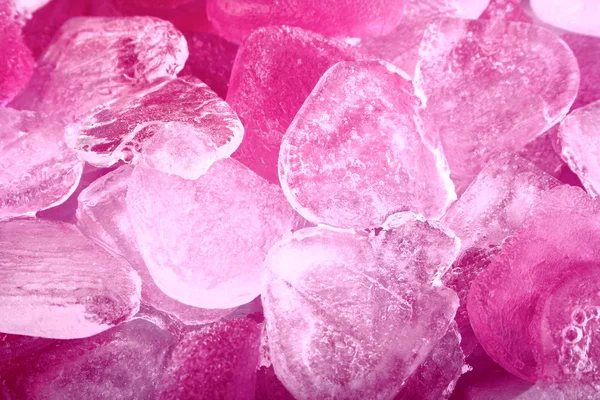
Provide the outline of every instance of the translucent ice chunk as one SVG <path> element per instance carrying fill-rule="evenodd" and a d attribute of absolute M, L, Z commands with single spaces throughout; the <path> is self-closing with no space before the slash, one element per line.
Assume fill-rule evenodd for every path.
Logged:
<path fill-rule="evenodd" d="M 594 36 L 600 36 L 600 26 L 598 22 L 600 19 L 600 4 L 595 0 L 530 0 L 532 11 L 544 22 L 562 29 L 582 34 Z"/>
<path fill-rule="evenodd" d="M 600 361 L 600 347 L 595 337 L 599 324 L 600 314 L 598 300 L 598 264 L 600 244 L 600 207 L 582 189 L 563 185 L 547 191 L 536 203 L 528 220 L 492 261 L 489 267 L 472 282 L 467 305 L 470 320 L 474 331 L 485 351 L 504 368 L 523 379 L 535 382 L 539 380 L 559 382 L 579 380 L 583 383 L 597 381 Z"/>
<path fill-rule="evenodd" d="M 455 324 L 451 324 L 447 332 L 436 345 L 425 360 L 408 380 L 398 395 L 393 400 L 412 400 L 416 399 L 427 400 L 441 400 L 448 399 L 453 392 L 455 386 L 457 381 L 463 372 L 465 365 L 465 358 L 460 346 L 461 337 Z"/>
<path fill-rule="evenodd" d="M 160 400 L 201 399 L 221 399 L 254 400 L 256 376 L 259 352 L 261 325 L 250 318 L 224 320 L 187 334 L 174 350 L 168 367 L 169 371 L 164 390 L 160 396 Z"/>
<path fill-rule="evenodd" d="M 300 28 L 284 27 L 267 27 L 256 30 L 242 43 L 233 67 L 227 101 L 239 116 L 245 128 L 244 139 L 234 157 L 246 165 L 259 175 L 273 183 L 279 183 L 277 165 L 282 137 L 300 108 L 320 78 L 331 66 L 340 61 L 357 59 L 360 55 L 343 43 Z"/>
<path fill-rule="evenodd" d="M 439 133 L 458 194 L 462 193 L 489 159 L 497 152 L 516 151 L 551 127 L 566 115 L 576 96 L 579 84 L 579 70 L 573 53 L 558 36 L 542 28 L 533 25 L 515 22 L 503 24 L 483 20 L 471 21 L 456 19 L 442 19 L 429 25 L 420 48 L 421 61 L 417 65 L 415 83 L 427 98 L 427 114 L 423 115 L 426 129 Z"/>
<path fill-rule="evenodd" d="M 415 93 L 411 81 L 391 64 L 375 61 L 339 62 L 325 73 L 288 128 L 281 145 L 279 163 L 279 176 L 284 193 L 294 208 L 307 220 L 342 228 L 365 228 L 381 226 L 388 216 L 399 211 L 415 211 L 431 218 L 439 217 L 455 196 L 453 185 L 449 178 L 444 158 L 435 141 L 424 135 L 419 114 L 422 110 L 420 100 Z"/>
<path fill-rule="evenodd" d="M 174 78 L 183 67 L 188 54 L 187 46 L 184 37 L 170 23 L 151 17 L 110 18 L 98 17 L 78 17 L 69 19 L 60 29 L 51 45 L 38 61 L 34 74 L 27 88 L 14 102 L 15 106 L 23 109 L 36 110 L 48 113 L 57 112 L 69 119 L 76 119 L 97 106 L 162 78 Z"/>
<path fill-rule="evenodd" d="M 290 392 L 298 399 L 331 398 L 357 399 L 374 398 L 390 398 L 398 392 L 405 381 L 425 359 L 435 344 L 445 333 L 458 305 L 457 298 L 452 291 L 412 277 L 401 279 L 405 270 L 378 261 L 375 250 L 367 237 L 320 228 L 307 228 L 299 231 L 275 245 L 269 252 L 266 262 L 267 269 L 262 296 L 266 321 L 271 360 L 276 374 Z"/>
<path fill-rule="evenodd" d="M 254 30 L 261 27 L 277 25 L 285 25 L 301 27 L 328 36 L 355 37 L 380 36 L 389 32 L 401 21 L 403 14 L 403 7 L 407 0 L 347 0 L 343 2 L 328 0 L 323 1 L 309 0 L 290 0 L 283 2 L 276 2 L 260 0 L 207 0 L 207 10 L 209 18 L 218 32 L 227 39 L 238 43 L 245 38 Z"/>
<path fill-rule="evenodd" d="M 68 126 L 44 115 L 32 112 L 22 112 L 7 108 L 0 108 L 0 190 L 0 219 L 12 216 L 33 215 L 39 211 L 64 202 L 76 188 L 82 173 L 83 164 L 77 157 L 76 153 L 67 147 L 64 137 L 67 130 L 75 130 L 74 126 Z"/>
<path fill-rule="evenodd" d="M 187 72 L 198 78 L 205 83 L 217 94 L 225 100 L 228 90 L 229 82 L 234 62 L 238 50 L 238 46 L 225 40 L 216 34 L 208 33 L 189 33 L 185 35 L 188 45 L 189 53 L 189 57 L 182 73 Z"/>
<path fill-rule="evenodd" d="M 34 219 L 16 219 L 0 222 L 0 309 L 2 316 L 0 320 L 0 332 L 64 339 L 87 337 L 103 331 L 133 316 L 139 308 L 141 283 L 138 275 L 122 259 L 115 257 L 83 236 L 74 225 Z"/>
<path fill-rule="evenodd" d="M 100 107 L 81 121 L 81 134 L 77 137 L 75 146 L 85 160 L 97 166 L 105 167 L 122 160 L 129 162 L 138 162 L 140 151 L 144 164 L 166 173 L 175 174 L 187 179 L 196 179 L 205 173 L 214 161 L 228 157 L 239 145 L 243 136 L 243 126 L 231 108 L 201 81 L 193 76 L 163 82 L 144 90 L 119 98 Z"/>
<path fill-rule="evenodd" d="M 500 245 L 520 227 L 528 216 L 533 204 L 545 191 L 560 184 L 560 182 L 517 155 L 511 154 L 503 156 L 496 157 L 488 163 L 457 202 L 453 204 L 442 218 L 441 223 L 454 232 L 461 239 L 463 250 L 473 247 L 484 248 Z"/>
<path fill-rule="evenodd" d="M 213 164 L 206 174 L 194 181 L 163 173 L 147 168 L 137 167 L 131 176 L 127 196 L 127 206 L 139 247 L 145 262 L 155 282 L 166 294 L 183 303 L 204 308 L 232 308 L 248 302 L 259 294 L 264 258 L 269 248 L 285 233 L 291 230 L 295 215 L 278 187 L 268 183 L 234 159 L 224 159 Z"/>
<path fill-rule="evenodd" d="M 11 1 L 7 0 L 0 0 L 0 41 L 2 48 L 0 55 L 0 107 L 9 103 L 27 83 L 33 71 L 34 61 L 31 52 L 27 47 L 23 39 L 20 27 L 12 16 Z"/>
<path fill-rule="evenodd" d="M 69 340 L 49 340 L 46 347 L 12 359 L 0 366 L 0 374 L 6 384 L 10 399 L 47 399 L 51 400 L 108 399 L 124 399 L 141 400 L 158 398 L 161 390 L 164 373 L 170 353 L 177 342 L 177 337 L 149 322 L 139 318 L 120 325 L 98 335 L 83 339 Z"/>
<path fill-rule="evenodd" d="M 575 109 L 586 105 L 600 99 L 600 85 L 597 84 L 600 80 L 600 37 L 593 37 L 569 33 L 564 33 L 561 37 L 573 52 L 577 59 L 581 75 L 579 91 L 572 108 Z"/>
<path fill-rule="evenodd" d="M 137 245 L 135 234 L 127 213 L 126 200 L 127 189 L 133 166 L 123 166 L 95 181 L 80 194 L 77 212 L 77 224 L 84 234 L 104 247 L 124 257 L 138 273 L 142 280 L 142 300 L 157 309 L 173 315 L 185 324 L 196 325 L 207 323 L 217 320 L 231 312 L 231 309 L 208 310 L 186 305 L 175 300 L 163 293 L 155 284 L 143 260 Z"/>
<path fill-rule="evenodd" d="M 568 164 L 571 169 L 578 175 L 587 191 L 594 197 L 598 196 L 600 192 L 600 162 L 599 158 L 600 152 L 600 100 L 573 111 L 561 122 L 558 136 L 561 148 L 561 154 L 563 158 Z"/>

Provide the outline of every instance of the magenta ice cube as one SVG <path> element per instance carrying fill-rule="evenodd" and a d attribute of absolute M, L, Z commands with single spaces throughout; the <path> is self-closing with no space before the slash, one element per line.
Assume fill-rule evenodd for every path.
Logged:
<path fill-rule="evenodd" d="M 107 249 L 124 257 L 139 274 L 142 281 L 142 301 L 159 310 L 174 316 L 185 324 L 198 325 L 215 321 L 230 313 L 232 309 L 220 309 L 212 310 L 193 307 L 179 302 L 166 295 L 157 287 L 144 262 L 137 245 L 135 234 L 127 213 L 126 198 L 127 189 L 133 166 L 123 166 L 95 181 L 80 194 L 77 212 L 77 226 L 90 238 Z"/>
<path fill-rule="evenodd" d="M 105 332 L 85 339 L 67 340 L 47 340 L 45 347 L 11 359 L 0 367 L 0 374 L 7 387 L 8 399 L 29 399 L 76 400 L 84 398 L 89 399 L 129 399 L 138 400 L 158 398 L 162 389 L 161 384 L 170 353 L 179 339 L 149 321 L 137 319 L 123 323 Z M 23 341 L 29 341 L 37 339 L 26 337 Z M 20 345 L 25 343 L 14 343 Z"/>
<path fill-rule="evenodd" d="M 599 288 L 597 279 L 600 242 L 600 231 L 598 227 L 600 207 L 580 188 L 563 185 L 549 190 L 536 203 L 529 218 L 522 227 L 500 251 L 488 268 L 472 282 L 467 304 L 469 316 L 473 329 L 482 346 L 492 359 L 517 376 L 533 382 L 540 380 L 557 382 L 570 381 L 592 382 L 598 379 L 597 363 L 600 358 L 600 348 L 593 338 L 600 314 L 597 302 Z"/>
<path fill-rule="evenodd" d="M 0 107 L 0 184 L 0 219 L 22 215 L 33 215 L 37 212 L 62 203 L 71 195 L 76 188 L 82 173 L 83 163 L 78 159 L 77 154 L 66 145 L 65 136 L 68 131 L 77 131 L 75 127 L 38 113 L 21 111 Z"/>
<path fill-rule="evenodd" d="M 561 39 L 550 31 L 533 25 L 516 22 L 500 24 L 492 21 L 478 20 L 442 19 L 429 25 L 420 48 L 421 61 L 417 65 L 415 83 L 427 99 L 427 113 L 424 117 L 425 128 L 439 133 L 457 192 L 461 194 L 489 159 L 497 152 L 517 151 L 558 122 L 565 116 L 576 97 L 579 84 L 579 71 L 574 54 Z"/>
<path fill-rule="evenodd" d="M 368 228 L 381 226 L 387 217 L 397 212 L 410 211 L 421 213 L 429 218 L 438 218 L 455 198 L 454 188 L 449 178 L 446 162 L 437 142 L 423 131 L 420 115 L 423 110 L 421 101 L 407 76 L 391 64 L 377 61 L 339 62 L 325 73 L 290 125 L 282 141 L 279 160 L 279 176 L 284 193 L 294 208 L 310 222 L 342 228 Z"/>
<path fill-rule="evenodd" d="M 229 86 L 229 82 L 234 62 L 239 46 L 230 42 L 215 34 L 211 33 L 189 33 L 185 35 L 188 46 L 189 54 L 186 64 L 180 75 L 188 73 L 198 78 L 208 85 L 211 89 L 223 99 L 226 98 Z"/>
<path fill-rule="evenodd" d="M 2 50 L 0 53 L 0 106 L 4 106 L 10 102 L 28 82 L 33 72 L 34 62 L 31 52 L 27 47 L 24 41 L 20 27 L 12 16 L 13 11 L 11 1 L 7 0 L 0 0 L 0 43 L 2 43 Z"/>
<path fill-rule="evenodd" d="M 570 33 L 566 33 L 560 36 L 567 44 L 576 56 L 580 70 L 581 75 L 579 91 L 576 99 L 573 105 L 573 109 L 581 107 L 600 99 L 600 85 L 597 84 L 600 82 L 600 37 L 594 37 Z"/>
<path fill-rule="evenodd" d="M 282 25 L 295 26 L 317 32 L 326 36 L 353 37 L 368 37 L 384 35 L 394 29 L 402 19 L 404 5 L 409 2 L 405 0 L 346 0 L 342 1 L 330 0 L 319 1 L 313 0 L 289 0 L 284 2 L 280 1 L 260 0 L 207 0 L 207 11 L 210 20 L 219 34 L 232 41 L 238 43 L 247 37 L 252 31 L 265 26 Z"/>
<path fill-rule="evenodd" d="M 456 296 L 451 290 L 433 285 L 427 280 L 421 280 L 418 273 L 381 262 L 369 238 L 355 233 L 334 231 L 319 227 L 302 229 L 278 243 L 270 250 L 266 261 L 267 271 L 262 295 L 271 360 L 276 374 L 288 390 L 298 399 L 333 398 L 355 399 L 376 398 L 392 398 L 401 388 L 404 382 L 425 359 L 435 344 L 446 332 L 458 304 Z"/>
<path fill-rule="evenodd" d="M 15 219 L 0 222 L 0 273 L 1 297 L 0 308 L 3 316 L 0 322 L 0 332 L 52 338 L 70 339 L 90 336 L 106 330 L 119 323 L 132 317 L 139 310 L 141 284 L 139 276 L 125 261 L 104 250 L 85 237 L 74 225 L 37 219 Z"/>
<path fill-rule="evenodd" d="M 189 76 L 162 82 L 134 93 L 114 99 L 85 116 L 80 122 L 81 132 L 74 140 L 76 148 L 84 159 L 94 165 L 101 167 L 107 167 L 121 160 L 128 162 L 138 162 L 166 173 L 178 175 L 187 179 L 196 179 L 206 172 L 214 161 L 228 157 L 236 150 L 243 137 L 244 131 L 242 124 L 226 102 L 221 99 L 205 84 L 197 78 Z"/>
<path fill-rule="evenodd" d="M 259 353 L 261 325 L 251 318 L 224 320 L 186 334 L 174 350 L 168 366 L 168 373 L 164 383 L 165 388 L 160 396 L 161 400 L 223 399 L 248 400 L 254 400 L 256 377 Z"/>
<path fill-rule="evenodd" d="M 343 42 L 327 38 L 318 34 L 298 28 L 284 27 L 266 27 L 254 31 L 242 44 L 239 50 L 233 67 L 227 101 L 238 115 L 245 128 L 245 135 L 241 145 L 234 157 L 246 165 L 260 176 L 273 183 L 279 183 L 277 168 L 280 146 L 283 135 L 318 81 L 328 68 L 340 61 L 357 59 L 360 55 Z"/>
<path fill-rule="evenodd" d="M 213 164 L 206 174 L 194 181 L 167 174 L 148 168 L 136 167 L 130 179 L 127 195 L 127 207 L 141 253 L 152 277 L 159 288 L 169 296 L 183 303 L 204 308 L 231 308 L 249 302 L 260 293 L 264 257 L 271 246 L 293 227 L 294 214 L 279 187 L 268 183 L 238 162 L 231 159 L 224 159 Z"/>
<path fill-rule="evenodd" d="M 97 106 L 112 100 L 133 90 L 137 90 L 159 79 L 174 78 L 183 67 L 188 55 L 187 46 L 183 35 L 174 28 L 172 24 L 152 17 L 75 17 L 63 24 L 50 46 L 39 59 L 33 76 L 25 91 L 14 102 L 15 107 L 49 113 L 58 113 L 68 119 L 77 119 Z"/>

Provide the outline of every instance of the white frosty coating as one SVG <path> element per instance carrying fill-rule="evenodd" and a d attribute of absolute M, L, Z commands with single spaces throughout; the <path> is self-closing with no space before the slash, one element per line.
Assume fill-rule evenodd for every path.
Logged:
<path fill-rule="evenodd" d="M 33 13 L 47 4 L 51 0 L 10 0 L 14 8 L 19 14 L 28 19 L 30 18 Z"/>
<path fill-rule="evenodd" d="M 107 167 L 121 160 L 134 163 L 139 162 L 163 172 L 178 175 L 186 179 L 197 179 L 204 174 L 213 162 L 230 156 L 240 146 L 244 133 L 244 129 L 240 121 L 225 101 L 221 99 L 205 84 L 195 77 L 186 77 L 162 82 L 149 88 L 123 97 L 117 98 L 96 109 L 81 122 L 81 134 L 78 138 L 75 146 L 86 161 L 96 166 Z"/>
<path fill-rule="evenodd" d="M 0 115 L 0 194 L 0 220 L 16 216 L 33 216 L 37 212 L 63 203 L 77 188 L 83 169 L 83 163 L 65 142 L 65 131 L 76 131 L 76 127 L 58 122 L 42 114 L 26 111 L 19 111 L 8 108 L 0 108 Z"/>
<path fill-rule="evenodd" d="M 393 234 L 372 238 L 346 232 L 336 232 L 317 227 L 301 229 L 272 247 L 265 262 L 267 267 L 262 295 L 272 362 L 277 376 L 297 399 L 332 398 L 374 398 L 381 399 L 392 398 L 401 387 L 403 382 L 423 360 L 438 340 L 444 335 L 458 305 L 455 293 L 445 288 L 435 288 L 429 283 L 426 269 L 440 265 L 419 264 L 419 260 L 433 260 L 422 254 L 437 251 L 436 246 L 398 249 L 400 259 L 407 262 L 402 265 L 390 264 L 382 251 L 396 248 Z M 406 271 L 413 267 L 417 267 L 415 271 Z"/>
<path fill-rule="evenodd" d="M 206 174 L 195 180 L 186 180 L 174 175 L 168 175 L 149 168 L 136 167 L 131 178 L 127 194 L 127 206 L 139 247 L 145 262 L 157 286 L 172 298 L 189 305 L 205 308 L 231 308 L 249 302 L 259 294 L 264 258 L 269 248 L 287 232 L 291 230 L 294 220 L 294 213 L 278 187 L 267 182 L 235 160 L 225 159 L 214 163 Z"/>
<path fill-rule="evenodd" d="M 558 136 L 561 147 L 561 156 L 569 166 L 578 176 L 589 194 L 594 197 L 598 197 L 600 193 L 600 100 L 573 111 L 561 122 Z"/>
<path fill-rule="evenodd" d="M 0 321 L 0 331 L 7 333 L 65 339 L 82 338 L 102 332 L 118 323 L 131 318 L 139 310 L 141 286 L 140 278 L 125 261 L 107 252 L 87 239 L 73 225 L 43 220 L 26 219 L 0 222 Z"/>
<path fill-rule="evenodd" d="M 600 36 L 600 3 L 596 0 L 531 0 L 530 4 L 533 11 L 538 18 L 548 24 L 566 30 L 590 36 Z"/>
<path fill-rule="evenodd" d="M 430 218 L 439 218 L 456 196 L 447 166 L 439 149 L 440 143 L 433 135 L 425 135 L 419 113 L 422 109 L 420 93 L 415 93 L 409 77 L 403 71 L 388 63 L 377 61 L 361 62 L 340 62 L 329 69 L 322 77 L 293 120 L 282 140 L 279 161 L 279 175 L 281 186 L 292 207 L 308 220 L 314 223 L 349 229 L 377 227 L 392 213 L 408 210 L 420 212 Z"/>

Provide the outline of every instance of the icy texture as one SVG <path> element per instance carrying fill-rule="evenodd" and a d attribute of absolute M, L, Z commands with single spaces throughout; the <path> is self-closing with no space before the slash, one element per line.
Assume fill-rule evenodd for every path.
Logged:
<path fill-rule="evenodd" d="M 282 188 L 293 207 L 307 220 L 343 228 L 365 228 L 381 226 L 387 217 L 395 212 L 410 211 L 419 212 L 430 218 L 439 217 L 455 196 L 454 189 L 440 151 L 430 139 L 423 136 L 422 125 L 418 113 L 422 111 L 420 99 L 415 95 L 412 82 L 390 64 L 373 61 L 359 62 L 341 62 L 329 69 L 321 79 L 298 113 L 284 136 L 280 150 L 279 173 Z"/>
<path fill-rule="evenodd" d="M 487 267 L 503 243 L 522 225 L 529 214 L 532 206 L 547 190 L 560 184 L 557 180 L 548 175 L 517 155 L 508 155 L 492 159 L 484 168 L 457 202 L 453 204 L 440 222 L 454 232 L 462 240 L 462 248 L 460 257 L 442 279 L 445 284 L 456 291 L 461 301 L 456 318 L 462 337 L 462 347 L 467 355 L 471 353 L 477 341 L 472 332 L 466 309 L 466 301 L 471 281 Z"/>
<path fill-rule="evenodd" d="M 153 324 L 144 320 L 136 319 L 89 338 L 65 341 L 52 340 L 46 343 L 46 347 L 12 359 L 0 367 L 0 375 L 7 386 L 10 399 L 76 400 L 83 399 L 99 400 L 104 399 L 131 400 L 157 399 L 160 392 L 163 376 L 169 353 L 176 343 L 176 338 Z"/>
<path fill-rule="evenodd" d="M 264 258 L 269 248 L 286 232 L 291 231 L 294 215 L 279 188 L 268 183 L 235 160 L 227 159 L 215 163 L 206 174 L 195 181 L 186 180 L 150 169 L 138 167 L 132 174 L 127 195 L 127 206 L 141 252 L 148 268 L 158 287 L 171 297 L 186 304 L 207 308 L 231 308 L 248 302 L 259 294 Z"/>
<path fill-rule="evenodd" d="M 454 323 L 448 329 L 447 333 L 440 340 L 430 353 L 423 363 L 419 366 L 413 375 L 409 378 L 399 394 L 393 400 L 412 400 L 416 399 L 425 400 L 441 400 L 448 399 L 452 393 L 456 383 L 463 371 L 464 363 L 464 355 L 460 346 L 460 335 Z"/>
<path fill-rule="evenodd" d="M 519 398 L 518 396 L 533 386 L 532 383 L 523 380 L 511 374 L 502 368 L 487 356 L 479 345 L 473 353 L 466 361 L 472 369 L 461 376 L 450 399 L 451 400 L 514 400 Z"/>
<path fill-rule="evenodd" d="M 345 44 L 299 28 L 279 27 L 268 27 L 255 30 L 241 45 L 233 68 L 227 101 L 239 116 L 245 128 L 245 135 L 241 145 L 234 157 L 264 178 L 273 183 L 279 183 L 277 165 L 282 137 L 304 102 L 320 78 L 331 66 L 340 61 L 356 59 L 359 55 Z"/>
<path fill-rule="evenodd" d="M 429 25 L 420 49 L 422 60 L 418 63 L 415 82 L 427 98 L 427 112 L 423 120 L 427 129 L 439 132 L 457 192 L 461 194 L 495 152 L 516 151 L 555 124 L 567 113 L 576 96 L 579 83 L 579 71 L 575 57 L 565 43 L 552 33 L 540 27 L 516 22 L 501 24 L 483 20 L 473 21 L 454 19 L 443 19 Z"/>
<path fill-rule="evenodd" d="M 32 219 L 18 219 L 0 222 L 0 315 L 0 332 L 64 339 L 85 337 L 99 333 L 133 316 L 139 308 L 141 282 L 139 276 L 121 259 L 113 256 L 86 238 L 72 225 L 56 222 Z"/>
<path fill-rule="evenodd" d="M 21 17 L 21 18 L 28 19 L 34 12 L 43 7 L 51 0 L 10 0 L 15 10 Z"/>
<path fill-rule="evenodd" d="M 520 6 L 521 0 L 491 0 L 488 6 L 480 17 L 483 19 L 489 19 L 498 23 L 511 21 L 516 22 L 533 23 L 532 18 L 527 15 Z"/>
<path fill-rule="evenodd" d="M 64 137 L 67 130 L 76 128 L 58 122 L 43 115 L 31 112 L 22 112 L 7 108 L 0 108 L 0 219 L 12 216 L 32 215 L 39 211 L 61 203 L 68 198 L 75 189 L 82 174 L 83 163 L 78 160 L 76 153 L 67 147 Z"/>
<path fill-rule="evenodd" d="M 224 320 L 186 335 L 174 351 L 168 367 L 168 376 L 165 389 L 159 398 L 162 400 L 222 399 L 241 400 L 254 400 L 255 386 L 259 351 L 261 326 L 250 318 Z"/>
<path fill-rule="evenodd" d="M 333 398 L 355 399 L 376 398 L 380 399 L 391 398 L 399 391 L 405 381 L 425 359 L 438 340 L 445 334 L 458 304 L 455 294 L 446 288 L 431 286 L 428 274 L 426 280 L 419 280 L 419 271 L 404 270 L 401 266 L 389 265 L 378 259 L 377 242 L 373 245 L 367 237 L 320 228 L 307 228 L 296 232 L 273 247 L 267 255 L 265 285 L 262 294 L 271 358 L 276 374 L 290 392 L 298 399 Z M 407 254 L 411 247 L 403 248 L 400 242 L 399 255 Z"/>
<path fill-rule="evenodd" d="M 561 154 L 564 159 L 581 180 L 588 193 L 594 197 L 598 197 L 600 190 L 600 100 L 576 110 L 570 113 L 561 123 L 558 136 L 561 148 Z"/>
<path fill-rule="evenodd" d="M 141 157 L 145 165 L 166 173 L 175 174 L 187 179 L 196 179 L 203 175 L 214 161 L 228 157 L 239 145 L 244 133 L 243 126 L 231 108 L 205 84 L 195 77 L 184 77 L 160 83 L 149 88 L 116 99 L 100 107 L 81 121 L 81 133 L 77 138 L 75 146 L 85 160 L 98 167 L 107 167 L 121 160 L 129 162 L 138 162 Z"/>
<path fill-rule="evenodd" d="M 23 28 L 23 33 L 24 39 L 27 45 L 31 50 L 33 55 L 36 60 L 44 53 L 52 41 L 55 35 L 63 24 L 69 19 L 75 17 L 85 15 L 88 10 L 88 0 L 52 0 L 34 13 Z"/>
<path fill-rule="evenodd" d="M 497 156 L 489 162 L 457 202 L 453 204 L 443 217 L 441 223 L 451 229 L 461 240 L 463 249 L 474 247 L 484 248 L 499 245 L 519 228 L 528 216 L 532 205 L 546 190 L 559 185 L 558 181 L 519 156 L 515 155 Z"/>
<path fill-rule="evenodd" d="M 351 37 L 365 37 L 382 36 L 394 29 L 400 22 L 403 16 L 403 6 L 409 0 L 346 0 L 342 1 L 332 0 L 290 0 L 277 2 L 261 0 L 207 0 L 207 10 L 209 18 L 218 32 L 227 39 L 234 42 L 239 42 L 244 39 L 255 29 L 267 26 L 278 25 L 296 26 L 302 28 L 328 36 Z"/>
<path fill-rule="evenodd" d="M 568 33 L 561 36 L 576 56 L 580 70 L 581 75 L 579 91 L 576 99 L 573 105 L 573 109 L 581 107 L 600 99 L 600 85 L 597 83 L 600 82 L 600 38 Z"/>
<path fill-rule="evenodd" d="M 373 38 L 365 38 L 359 43 L 359 47 L 364 51 L 378 58 L 391 62 L 412 76 L 419 58 L 418 50 L 428 24 L 437 18 L 456 15 L 458 4 L 452 0 L 411 0 L 405 6 L 401 23 L 391 32 L 387 35 Z"/>
<path fill-rule="evenodd" d="M 594 36 L 600 36 L 600 25 L 598 22 L 600 19 L 600 4 L 595 0 L 530 0 L 531 7 L 533 11 L 539 19 L 546 23 L 562 29 L 582 34 Z"/>
<path fill-rule="evenodd" d="M 21 29 L 12 16 L 11 4 L 9 0 L 0 0 L 0 43 L 2 43 L 2 50 L 0 53 L 0 107 L 9 103 L 27 83 L 33 71 L 34 61 L 31 52 L 27 47 L 22 36 Z"/>
<path fill-rule="evenodd" d="M 165 2 L 161 0 L 138 2 L 126 0 L 104 0 L 92 2 L 91 6 L 93 15 L 106 16 L 134 16 L 139 15 L 156 17 L 170 22 L 179 30 L 183 32 L 204 32 L 211 31 L 212 28 L 206 14 L 206 7 L 205 0 L 177 1 Z M 162 6 L 169 5 L 169 7 Z"/>
<path fill-rule="evenodd" d="M 598 264 L 600 244 L 600 232 L 598 228 L 600 208 L 582 189 L 567 186 L 560 186 L 549 191 L 535 204 L 530 217 L 524 225 L 502 249 L 487 269 L 472 282 L 468 300 L 468 313 L 474 331 L 487 353 L 504 368 L 521 378 L 533 381 L 597 380 L 600 351 L 596 335 L 600 310 L 598 303 Z"/>
<path fill-rule="evenodd" d="M 235 58 L 238 50 L 238 46 L 225 40 L 217 35 L 209 33 L 192 33 L 184 35 L 188 44 L 189 57 L 182 73 L 188 72 L 201 80 L 205 83 L 217 94 L 225 100 L 228 90 L 230 78 Z M 258 67 L 254 64 L 254 68 Z"/>
<path fill-rule="evenodd" d="M 19 96 L 15 103 L 19 108 L 33 109 L 48 113 L 57 112 L 68 118 L 78 118 L 95 107 L 158 79 L 175 77 L 182 68 L 188 55 L 187 47 L 184 37 L 170 23 L 151 17 L 112 18 L 92 17 L 77 17 L 69 20 L 62 26 L 52 44 L 38 61 L 35 72 L 26 91 Z"/>
<path fill-rule="evenodd" d="M 162 292 L 155 284 L 143 260 L 137 245 L 134 231 L 127 213 L 126 200 L 127 189 L 133 166 L 124 166 L 97 180 L 81 193 L 79 197 L 79 206 L 77 212 L 77 224 L 83 233 L 102 246 L 124 257 L 138 273 L 142 280 L 142 301 L 158 309 L 174 316 L 186 324 L 197 325 L 215 321 L 228 314 L 232 309 L 214 310 L 203 309 L 186 305 L 171 298 Z"/>
<path fill-rule="evenodd" d="M 556 132 L 559 130 L 557 125 L 550 130 L 530 142 L 520 150 L 518 154 L 548 174 L 557 178 L 561 177 L 561 173 L 566 165 L 562 160 L 560 156 L 555 150 L 556 144 Z"/>

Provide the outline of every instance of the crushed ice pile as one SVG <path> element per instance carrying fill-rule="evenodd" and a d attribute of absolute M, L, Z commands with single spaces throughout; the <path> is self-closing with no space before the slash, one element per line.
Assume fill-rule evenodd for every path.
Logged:
<path fill-rule="evenodd" d="M 209 400 L 470 400 L 600 399 L 600 1 L 589 0 L 0 0 L 0 400 L 204 399 Z"/>

